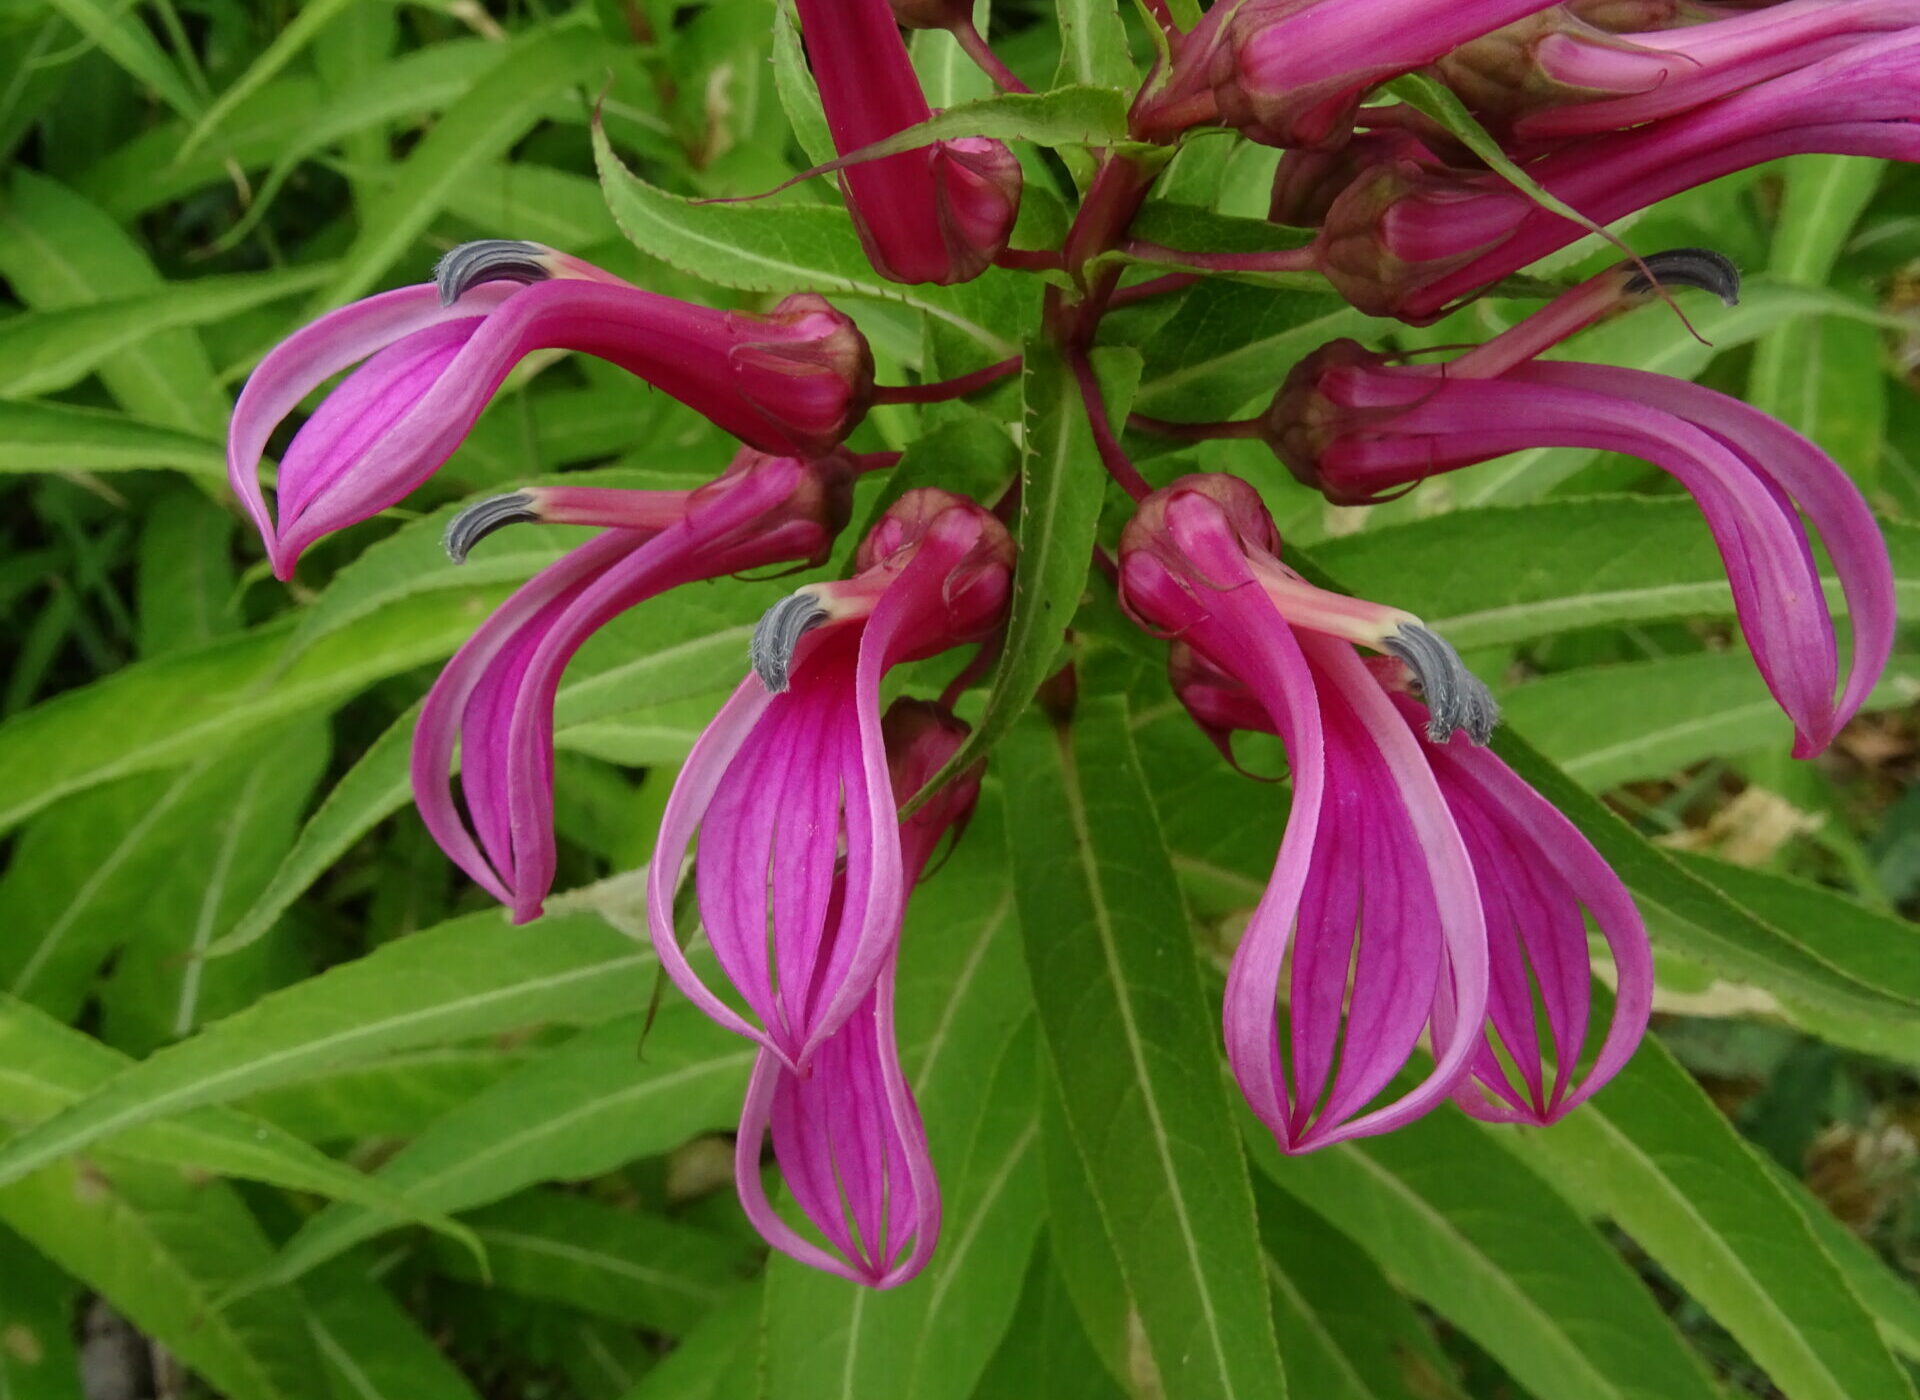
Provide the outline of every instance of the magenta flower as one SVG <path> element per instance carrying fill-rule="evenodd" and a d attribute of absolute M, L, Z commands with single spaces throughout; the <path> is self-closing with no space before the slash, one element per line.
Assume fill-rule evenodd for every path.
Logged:
<path fill-rule="evenodd" d="M 651 492 L 559 487 L 529 489 L 481 503 L 458 516 L 448 531 L 448 550 L 459 562 L 480 536 L 514 520 L 612 526 L 544 570 L 507 600 L 450 661 L 427 696 L 416 730 L 411 769 L 416 802 L 430 833 L 450 858 L 523 922 L 537 917 L 555 874 L 556 850 L 553 826 L 553 705 L 563 670 L 581 645 L 613 617 L 681 583 L 794 561 L 820 563 L 848 515 L 852 478 L 862 464 L 844 452 L 809 461 L 769 457 L 743 448 L 723 477 L 692 492 Z M 461 786 L 468 818 L 463 819 L 450 782 L 456 745 L 462 755 Z"/>
<path fill-rule="evenodd" d="M 1482 116 L 1498 118 L 1506 134 L 1520 142 L 1542 142 L 1618 130 L 1671 116 L 1838 54 L 1866 35 L 1904 29 L 1920 23 L 1920 4 L 1913 0 L 1787 0 L 1761 9 L 1679 29 L 1617 34 L 1556 7 L 1455 50 L 1436 61 L 1437 72 Z"/>
<path fill-rule="evenodd" d="M 1553 0 L 1451 0 L 1443 6 L 1424 0 L 1220 0 L 1178 44 L 1172 64 L 1144 89 L 1133 111 L 1133 132 L 1144 140 L 1173 140 L 1190 126 L 1218 121 L 1263 144 L 1312 150 L 1336 147 L 1346 141 L 1362 97 L 1379 84 L 1435 61 L 1454 47 L 1548 7 Z"/>
<path fill-rule="evenodd" d="M 1017 215 L 1023 185 L 1020 163 L 1003 143 L 983 138 L 958 138 L 846 167 L 840 176 L 849 214 L 874 269 L 896 282 L 951 284 L 976 278 L 1005 249 Z M 797 0 L 809 60 L 837 151 L 847 156 L 930 119 L 929 109 L 888 0 Z"/>
<path fill-rule="evenodd" d="M 1495 756 L 1460 733 L 1439 744 L 1426 737 L 1433 717 L 1426 707 L 1405 693 L 1408 668 L 1398 661 L 1375 661 L 1367 668 L 1416 737 L 1470 858 L 1486 923 L 1489 969 L 1488 1011 L 1481 1045 L 1471 1059 L 1470 1077 L 1481 1093 L 1462 1080 L 1452 1095 L 1466 1112 L 1488 1120 L 1546 1125 L 1564 1116 L 1619 1073 L 1645 1032 L 1653 999 L 1653 964 L 1645 926 L 1622 883 L 1577 828 Z M 1181 643 L 1175 644 L 1169 661 L 1176 691 L 1201 727 L 1231 756 L 1231 731 L 1279 732 L 1274 718 L 1249 689 Z M 1618 989 L 1614 1013 L 1589 1070 L 1579 1072 L 1591 1020 L 1592 961 L 1587 932 L 1588 919 L 1608 943 Z M 1451 1011 L 1443 1002 L 1434 1013 L 1437 1038 L 1448 1039 Z"/>
<path fill-rule="evenodd" d="M 1491 698 L 1443 641 L 1406 614 L 1314 589 L 1279 561 L 1277 532 L 1253 488 L 1232 477 L 1190 475 L 1147 498 L 1121 538 L 1121 586 L 1124 603 L 1146 624 L 1177 638 L 1211 668 L 1245 688 L 1286 746 L 1292 775 L 1292 806 L 1272 877 L 1237 950 L 1229 973 L 1224 1014 L 1227 1055 L 1244 1095 L 1285 1152 L 1302 1151 L 1400 1126 L 1444 1100 L 1473 1067 L 1488 999 L 1487 928 L 1469 854 L 1422 746 L 1353 648 L 1355 641 L 1408 661 L 1427 691 L 1432 736 L 1442 740 L 1461 727 L 1483 742 L 1497 717 Z M 1419 1084 L 1396 1099 L 1374 1106 L 1431 1026 L 1436 1065 Z M 1220 740 L 1219 712 L 1183 686 L 1200 719 Z M 1289 982 L 1290 1025 L 1279 1025 L 1281 981 Z"/>
<path fill-rule="evenodd" d="M 649 911 L 654 941 L 665 968 L 688 996 L 718 1022 L 754 1040 L 803 1078 L 820 1048 L 866 998 L 897 941 L 906 888 L 896 805 L 887 766 L 880 702 L 880 679 L 891 666 L 986 638 L 998 628 L 1010 594 L 1012 543 L 1003 526 L 979 506 L 941 491 L 921 488 L 901 497 L 859 547 L 852 579 L 807 586 L 768 611 L 754 640 L 753 669 L 696 744 L 667 803 L 649 877 Z M 672 902 L 682 866 L 698 830 L 695 880 L 702 920 L 722 970 L 745 1004 L 751 1020 L 722 1001 L 691 969 L 676 933 Z"/>
<path fill-rule="evenodd" d="M 1530 359 L 1605 308 L 1648 293 L 1636 268 L 1627 264 L 1576 289 L 1503 335 L 1445 365 L 1393 365 L 1350 341 L 1334 342 L 1298 365 L 1268 411 L 1267 438 L 1298 477 L 1340 503 L 1362 503 L 1436 475 L 1529 447 L 1587 447 L 1640 457 L 1674 476 L 1700 504 L 1728 574 L 1738 617 L 1767 685 L 1796 726 L 1795 756 L 1818 754 L 1865 701 L 1886 663 L 1894 632 L 1893 578 L 1886 548 L 1867 503 L 1845 472 L 1808 440 L 1744 403 L 1695 384 L 1639 370 Z M 1809 541 L 1809 523 L 1832 560 L 1854 623 L 1852 656 L 1843 691 L 1835 698 L 1838 668 L 1836 636 Z M 1702 284 L 1734 285 L 1693 252 L 1648 259 L 1663 281 L 1684 280 L 1693 265 Z"/>
<path fill-rule="evenodd" d="M 914 1277 L 931 1255 L 939 1233 L 940 1199 L 920 1115 L 899 1063 L 893 1024 L 894 960 L 890 953 L 872 988 L 847 1021 L 823 1041 L 806 1076 L 796 1074 L 770 1049 L 759 1052 L 748 1089 L 736 1146 L 736 1183 L 747 1215 L 769 1244 L 804 1263 L 875 1288 L 889 1288 Z M 948 713 L 921 701 L 896 700 L 882 723 L 895 803 L 905 804 L 956 751 L 968 731 Z M 963 827 L 978 797 L 978 767 L 949 784 L 900 827 L 902 883 L 909 890 L 917 883 L 945 832 Z M 760 1166 L 761 1150 L 770 1131 L 780 1170 L 801 1210 L 832 1246 L 830 1253 L 802 1236 L 775 1213 L 765 1195 Z M 844 898 L 845 878 L 836 877 L 832 901 Z"/>
<path fill-rule="evenodd" d="M 1818 62 L 1695 109 L 1630 131 L 1574 140 L 1526 167 L 1542 187 L 1602 225 L 1686 189 L 1766 161 L 1798 153 L 1876 156 L 1911 162 L 1920 158 L 1920 29 L 1853 42 Z M 1586 229 L 1543 208 L 1494 174 L 1453 171 L 1405 158 L 1367 170 L 1334 201 L 1317 246 L 1317 264 L 1344 297 L 1361 310 L 1425 325 L 1459 300 L 1584 236 Z"/>
<path fill-rule="evenodd" d="M 864 339 L 847 318 L 816 295 L 790 296 L 767 316 L 711 310 L 645 291 L 578 260 L 531 243 L 491 241 L 458 247 L 441 261 L 436 283 L 391 291 L 330 313 L 274 348 L 250 378 L 235 409 L 228 447 L 229 479 L 264 538 L 277 577 L 289 579 L 299 555 L 313 540 L 391 507 L 424 482 L 453 453 L 514 364 L 534 349 L 566 347 L 609 360 L 696 409 L 750 445 L 768 453 L 808 456 L 830 452 L 860 422 L 871 394 L 872 360 Z M 306 396 L 339 371 L 364 359 L 300 428 L 280 465 L 276 519 L 266 506 L 257 478 L 258 462 L 274 429 Z"/>

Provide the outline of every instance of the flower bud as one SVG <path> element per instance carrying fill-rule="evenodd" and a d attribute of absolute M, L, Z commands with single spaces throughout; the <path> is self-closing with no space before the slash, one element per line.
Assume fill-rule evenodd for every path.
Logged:
<path fill-rule="evenodd" d="M 894 701 L 883 718 L 882 727 L 895 801 L 903 809 L 960 749 L 971 729 L 942 705 L 903 697 Z M 909 888 L 918 881 L 942 837 L 951 830 L 957 840 L 969 822 L 977 802 L 985 766 L 984 759 L 948 781 L 927 803 L 900 823 L 904 879 Z"/>
<path fill-rule="evenodd" d="M 1295 365 L 1262 415 L 1263 439 L 1296 479 L 1313 490 L 1327 492 L 1330 488 L 1321 471 L 1321 456 L 1330 440 L 1353 427 L 1355 411 L 1330 399 L 1322 390 L 1322 378 L 1333 370 L 1378 365 L 1382 358 L 1351 339 L 1340 339 L 1320 347 Z M 1365 501 L 1330 498 L 1337 504 L 1359 504 Z"/>
<path fill-rule="evenodd" d="M 859 424 L 872 400 L 874 372 L 871 348 L 852 320 L 815 293 L 799 293 L 783 299 L 765 319 L 784 333 L 778 337 L 736 344 L 730 355 L 740 394 L 801 452 L 820 455 L 832 450 Z"/>
<path fill-rule="evenodd" d="M 854 184 L 849 181 L 849 211 L 870 262 L 885 279 L 906 283 L 956 284 L 981 275 L 1007 245 L 1017 218 L 1023 187 L 1023 171 L 1010 149 L 1001 142 L 982 138 L 957 138 L 886 160 L 924 161 L 926 177 L 924 188 L 932 217 L 928 227 L 897 219 L 897 209 L 854 197 Z M 881 208 L 880 221 L 870 221 L 874 206 Z"/>

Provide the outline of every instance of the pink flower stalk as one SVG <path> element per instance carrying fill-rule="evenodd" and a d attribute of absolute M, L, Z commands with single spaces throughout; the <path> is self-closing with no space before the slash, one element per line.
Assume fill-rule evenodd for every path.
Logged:
<path fill-rule="evenodd" d="M 1188 476 L 1147 498 L 1121 538 L 1121 591 L 1131 612 L 1246 689 L 1286 745 L 1292 777 L 1292 806 L 1272 877 L 1237 950 L 1228 977 L 1224 1015 L 1227 1054 L 1243 1093 L 1284 1152 L 1298 1152 L 1402 1126 L 1451 1095 L 1476 1061 L 1489 987 L 1487 930 L 1470 855 L 1421 744 L 1354 649 L 1356 642 L 1406 659 L 1426 688 L 1434 739 L 1464 728 L 1483 741 L 1497 717 L 1490 697 L 1446 644 L 1407 615 L 1312 588 L 1279 561 L 1279 538 L 1253 487 L 1226 476 Z M 1374 1107 L 1430 1027 L 1436 1065 L 1415 1088 Z M 1289 982 L 1290 1026 L 1279 1024 L 1281 981 Z"/>
<path fill-rule="evenodd" d="M 1486 923 L 1490 972 L 1488 1010 L 1481 1044 L 1453 1097 L 1466 1112 L 1486 1120 L 1546 1125 L 1564 1116 L 1619 1073 L 1644 1034 L 1651 1009 L 1654 967 L 1645 927 L 1624 885 L 1576 827 L 1492 753 L 1457 734 L 1445 742 L 1420 745 L 1470 858 Z M 1232 730 L 1277 733 L 1274 718 L 1247 687 L 1176 642 L 1170 662 L 1176 691 L 1204 730 L 1228 753 Z M 1579 1072 L 1591 1022 L 1592 960 L 1587 931 L 1589 918 L 1608 944 L 1618 990 L 1614 1013 L 1589 1069 Z M 1406 693 L 1407 668 L 1398 661 L 1375 661 L 1367 667 L 1409 729 L 1422 740 L 1432 721 L 1428 709 Z M 1435 1012 L 1438 1038 L 1446 1039 L 1452 1011 L 1443 1004 Z"/>
<path fill-rule="evenodd" d="M 511 596 L 455 655 L 428 694 L 416 730 L 411 769 L 416 802 L 429 831 L 450 858 L 524 923 L 538 916 L 556 870 L 553 819 L 553 708 L 563 670 L 583 643 L 615 616 L 678 584 L 794 561 L 821 563 L 850 510 L 851 482 L 862 463 L 844 452 L 806 461 L 742 449 L 723 476 L 693 492 L 653 492 L 561 487 L 533 488 L 483 502 L 458 516 L 448 531 L 448 550 L 459 563 L 479 537 L 510 522 L 534 520 L 612 527 L 548 567 Z M 450 781 L 456 746 L 462 754 L 461 785 L 467 816 L 463 818 Z"/>
<path fill-rule="evenodd" d="M 1003 143 L 979 137 L 934 141 L 921 148 L 847 166 L 840 176 L 849 213 L 873 267 L 886 279 L 904 283 L 956 284 L 979 276 L 1006 247 L 1018 214 L 1023 175 L 1016 157 Z M 836 149 L 845 157 L 931 119 L 931 114 L 888 0 L 797 0 L 809 59 Z"/>
<path fill-rule="evenodd" d="M 303 549 L 323 535 L 378 514 L 422 484 L 455 451 L 513 365 L 533 350 L 565 347 L 609 360 L 697 410 L 756 449 L 807 457 L 832 451 L 860 421 L 872 394 L 872 354 L 850 320 L 816 295 L 792 295 L 766 316 L 711 310 L 642 290 L 582 261 L 528 242 L 488 241 L 459 247 L 442 259 L 434 283 L 383 293 L 326 315 L 276 347 L 251 376 L 236 406 L 228 444 L 229 479 L 265 540 L 276 576 L 288 579 Z M 266 506 L 256 472 L 271 433 L 304 398 L 338 372 L 364 359 L 365 363 L 337 386 L 296 434 L 280 466 L 276 519 Z"/>
<path fill-rule="evenodd" d="M 1001 624 L 1011 589 L 1012 541 L 998 521 L 971 502 L 939 490 L 908 491 L 884 516 L 856 553 L 854 578 L 806 586 L 767 612 L 754 639 L 753 673 L 741 684 L 694 747 L 667 802 L 649 877 L 649 912 L 654 942 L 665 968 L 688 996 L 719 1023 L 750 1038 L 803 1078 L 824 1042 L 864 1001 L 897 941 L 906 889 L 898 819 L 881 722 L 880 683 L 889 667 L 989 637 Z M 751 1021 L 721 1000 L 691 969 L 676 933 L 672 899 L 696 829 L 700 835 L 694 877 L 703 924 L 724 973 L 746 1005 Z"/>
<path fill-rule="evenodd" d="M 1341 503 L 1364 503 L 1432 476 L 1524 449 L 1547 446 L 1597 449 L 1640 457 L 1674 476 L 1699 503 L 1726 568 L 1738 617 L 1767 685 L 1796 726 L 1795 756 L 1818 754 L 1866 700 L 1890 653 L 1894 628 L 1893 580 L 1887 552 L 1866 501 L 1846 473 L 1812 443 L 1748 405 L 1699 385 L 1643 371 L 1530 358 L 1594 317 L 1603 305 L 1650 294 L 1632 264 L 1592 279 L 1496 339 L 1445 365 L 1394 365 L 1350 341 L 1333 342 L 1298 365 L 1267 412 L 1267 439 L 1298 478 Z M 1853 621 L 1852 659 L 1841 695 L 1835 700 L 1838 665 L 1835 632 L 1809 541 L 1809 524 L 1832 559 Z M 1718 276 L 1708 255 L 1685 251 L 1646 260 L 1663 281 L 1712 285 Z"/>
<path fill-rule="evenodd" d="M 1451 49 L 1548 7 L 1552 0 L 1452 0 L 1441 6 L 1426 0 L 1218 0 L 1195 29 L 1179 40 L 1171 65 L 1146 86 L 1133 111 L 1132 127 L 1140 139 L 1169 142 L 1194 125 L 1216 122 L 1236 128 L 1255 142 L 1281 147 L 1328 150 L 1346 142 L 1362 97 L 1381 83 L 1431 63 Z"/>
<path fill-rule="evenodd" d="M 1463 46 L 1435 61 L 1436 72 L 1484 119 L 1495 118 L 1506 135 L 1520 142 L 1552 141 L 1612 131 L 1671 116 L 1842 52 L 1865 36 L 1920 25 L 1920 0 L 1788 0 L 1768 7 L 1681 29 L 1634 33 L 1613 33 L 1559 9 L 1546 11 Z"/>
<path fill-rule="evenodd" d="M 748 1089 L 736 1146 L 736 1182 L 746 1214 L 769 1244 L 803 1263 L 874 1288 L 889 1288 L 915 1277 L 931 1254 L 939 1233 L 940 1199 L 922 1121 L 899 1062 L 893 1023 L 894 959 L 890 953 L 872 988 L 850 1018 L 821 1044 L 807 1076 L 797 1075 L 769 1050 L 759 1052 Z M 904 805 L 957 750 L 968 729 L 947 712 L 922 702 L 900 699 L 889 710 L 882 724 L 895 801 Z M 977 767 L 945 787 L 900 828 L 902 883 L 912 889 L 946 831 L 962 829 L 977 799 L 980 771 Z M 770 1131 L 780 1171 L 800 1208 L 832 1248 L 825 1251 L 784 1222 L 767 1201 L 760 1166 L 761 1150 Z M 845 878 L 836 878 L 833 899 L 844 898 Z"/>
<path fill-rule="evenodd" d="M 1784 156 L 1809 152 L 1920 161 L 1920 29 L 1861 40 L 1803 68 L 1687 112 L 1633 130 L 1575 141 L 1528 165 L 1528 173 L 1553 194 L 1602 225 L 1713 178 Z M 1346 299 L 1363 311 L 1423 324 L 1439 318 L 1452 304 L 1584 236 L 1586 229 L 1537 205 L 1495 174 L 1446 170 L 1406 158 L 1365 172 L 1333 203 L 1317 246 L 1317 264 Z"/>

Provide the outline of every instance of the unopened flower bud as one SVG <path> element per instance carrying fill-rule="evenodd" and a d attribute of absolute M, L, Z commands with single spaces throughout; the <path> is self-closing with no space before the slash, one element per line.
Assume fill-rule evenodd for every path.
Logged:
<path fill-rule="evenodd" d="M 1296 363 L 1262 416 L 1263 439 L 1296 479 L 1313 490 L 1327 491 L 1320 467 L 1321 454 L 1330 441 L 1353 426 L 1354 410 L 1334 402 L 1322 391 L 1321 380 L 1331 370 L 1379 364 L 1382 357 L 1350 339 L 1338 339 L 1323 346 Z M 1335 500 L 1340 504 L 1363 503 Z"/>
<path fill-rule="evenodd" d="M 903 809 L 960 749 L 971 729 L 942 705 L 903 697 L 894 701 L 883 718 L 882 727 L 895 801 Z M 915 884 L 941 839 L 951 830 L 957 839 L 973 816 L 986 763 L 982 759 L 948 781 L 923 806 L 901 822 L 903 869 L 907 885 Z"/>
<path fill-rule="evenodd" d="M 1271 222 L 1296 227 L 1317 227 L 1323 223 L 1337 198 L 1367 170 L 1404 159 L 1432 159 L 1431 154 L 1418 137 L 1399 128 L 1357 133 L 1347 145 L 1336 151 L 1287 151 L 1276 168 L 1268 217 Z"/>
<path fill-rule="evenodd" d="M 741 378 L 743 395 L 801 451 L 824 454 L 838 445 L 863 418 L 872 399 L 874 368 L 871 348 L 852 320 L 817 294 L 805 293 L 785 297 L 765 319 L 784 332 L 777 338 L 745 342 L 732 349 L 733 371 Z M 759 393 L 747 386 L 765 386 Z"/>
<path fill-rule="evenodd" d="M 899 220 L 896 207 L 881 205 L 875 218 L 874 202 L 852 198 L 853 183 L 849 181 L 849 211 L 871 264 L 884 278 L 905 283 L 955 284 L 979 276 L 1006 247 L 1018 215 L 1024 176 L 1016 157 L 1004 143 L 983 138 L 958 138 L 887 160 L 924 161 L 926 169 L 925 194 L 930 203 L 931 221 Z"/>

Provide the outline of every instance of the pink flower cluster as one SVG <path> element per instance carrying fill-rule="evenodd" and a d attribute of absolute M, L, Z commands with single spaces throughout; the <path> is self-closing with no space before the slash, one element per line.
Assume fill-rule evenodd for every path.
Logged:
<path fill-rule="evenodd" d="M 1448 1100 L 1493 1121 L 1552 1123 L 1617 1074 L 1644 1033 L 1654 989 L 1647 935 L 1626 889 L 1581 833 L 1486 748 L 1498 707 L 1450 645 L 1410 613 L 1321 590 L 1292 569 L 1258 491 L 1226 474 L 1146 482 L 1108 422 L 1086 357 L 1122 284 L 1116 259 L 1160 168 L 1133 148 L 1108 151 L 1058 252 L 1011 251 L 1022 166 L 1001 141 L 960 137 L 867 159 L 863 151 L 931 118 L 898 26 L 948 29 L 999 83 L 1019 88 L 957 3 L 931 0 L 798 0 L 806 50 L 838 149 L 845 206 L 876 273 L 901 283 L 960 283 L 995 265 L 1052 272 L 1043 323 L 1081 383 L 1105 467 L 1137 503 L 1108 570 L 1126 612 L 1167 645 L 1171 689 L 1230 760 L 1235 730 L 1276 734 L 1288 754 L 1293 798 L 1270 881 L 1234 956 L 1223 1003 L 1226 1056 L 1248 1102 L 1285 1151 L 1394 1129 Z M 565 665 L 609 619 L 678 584 L 777 565 L 820 565 L 849 517 L 856 480 L 895 459 L 847 447 L 871 403 L 959 397 L 1015 366 L 940 384 L 876 388 L 868 344 L 848 315 L 809 293 L 751 315 L 680 303 L 538 244 L 498 241 L 455 248 L 430 284 L 387 292 L 323 318 L 273 350 L 246 385 L 231 428 L 231 478 L 283 579 L 314 540 L 397 504 L 448 458 L 514 365 L 535 349 L 597 355 L 692 407 L 743 444 L 722 476 L 687 493 L 544 486 L 495 497 L 461 513 L 447 535 L 456 562 L 494 529 L 534 519 L 601 530 L 510 597 L 452 660 L 424 702 L 411 771 L 422 816 L 451 859 L 523 921 L 536 917 L 555 877 L 553 706 Z M 936 1246 L 941 1204 L 926 1135 L 894 1043 L 893 980 L 906 902 L 941 841 L 961 834 L 983 781 L 978 762 L 901 817 L 968 735 L 953 707 L 999 645 L 1012 599 L 1016 547 L 999 513 L 956 494 L 927 487 L 900 493 L 857 547 L 848 577 L 802 586 L 760 620 L 745 677 L 695 746 L 667 803 L 648 880 L 649 917 L 662 966 L 703 1011 L 759 1047 L 738 1134 L 738 1186 L 748 1215 L 774 1248 L 876 1288 L 912 1278 Z M 1282 148 L 1273 216 L 1318 229 L 1296 253 L 1218 256 L 1212 266 L 1317 271 L 1357 308 L 1422 324 L 1582 235 L 1582 227 L 1534 203 L 1418 110 L 1381 99 L 1382 86 L 1417 70 L 1450 86 L 1541 186 L 1600 222 L 1727 172 L 1797 151 L 1920 157 L 1920 0 L 1568 0 L 1218 0 L 1189 33 L 1155 2 L 1166 51 L 1132 107 L 1136 142 L 1170 143 L 1209 123 Z M 1894 625 L 1890 565 L 1871 513 L 1843 471 L 1804 437 L 1712 389 L 1643 372 L 1538 357 L 1597 320 L 1690 287 L 1735 298 L 1738 275 L 1712 252 L 1683 250 L 1637 258 L 1570 288 L 1510 330 L 1447 361 L 1412 362 L 1341 340 L 1276 371 L 1273 403 L 1253 420 L 1136 429 L 1264 439 L 1298 479 L 1339 503 L 1365 502 L 1517 449 L 1561 445 L 1631 453 L 1670 473 L 1698 502 L 1719 548 L 1753 657 L 1809 755 L 1822 750 L 1865 700 L 1887 659 Z M 891 668 L 963 646 L 979 653 L 939 699 L 881 698 Z M 270 511 L 256 474 L 271 433 L 332 376 L 356 364 L 291 438 Z M 1845 671 L 1814 554 L 1830 557 L 1853 621 Z M 1591 928 L 1607 949 L 1618 994 L 1605 1028 L 1593 1025 Z M 810 1233 L 768 1201 L 761 1163 L 766 1142 Z M 688 867 L 710 959 L 690 953 L 677 906 Z M 1424 1040 L 1431 1067 L 1402 1081 Z"/>

